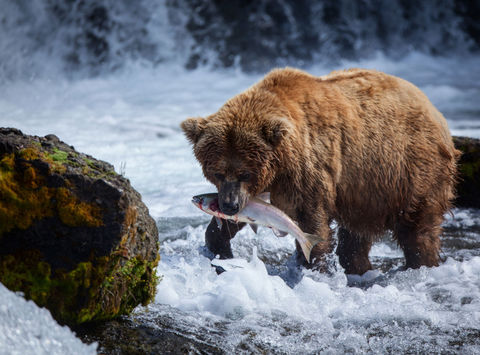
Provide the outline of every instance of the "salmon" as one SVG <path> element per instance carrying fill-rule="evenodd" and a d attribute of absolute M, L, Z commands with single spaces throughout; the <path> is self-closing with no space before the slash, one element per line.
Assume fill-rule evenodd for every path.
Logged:
<path fill-rule="evenodd" d="M 277 236 L 281 236 L 289 234 L 295 238 L 300 245 L 306 260 L 310 262 L 310 254 L 313 247 L 318 243 L 325 239 L 317 235 L 305 233 L 301 230 L 295 222 L 282 211 L 266 201 L 268 197 L 264 194 L 257 197 L 250 198 L 248 203 L 241 211 L 234 215 L 227 215 L 221 212 L 219 206 L 217 193 L 206 193 L 208 194 L 197 195 L 192 198 L 192 203 L 206 213 L 220 219 L 231 220 L 237 223 L 242 222 L 250 224 L 256 231 L 256 225 L 261 225 L 272 229 Z"/>

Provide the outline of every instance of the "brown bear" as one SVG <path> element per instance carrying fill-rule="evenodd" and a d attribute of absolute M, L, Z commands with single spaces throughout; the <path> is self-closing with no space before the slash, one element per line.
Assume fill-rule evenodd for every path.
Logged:
<path fill-rule="evenodd" d="M 272 203 L 297 221 L 302 231 L 323 236 L 326 241 L 315 246 L 309 262 L 324 265 L 325 255 L 333 250 L 331 223 L 334 219 L 338 226 L 338 244 L 336 253 L 347 274 L 362 274 L 372 268 L 368 256 L 373 241 L 390 229 L 404 253 L 407 267 L 437 266 L 439 259 L 441 224 L 453 198 L 458 152 L 454 147 L 445 118 L 419 89 L 405 80 L 373 70 L 354 69 L 334 72 L 322 77 L 316 77 L 300 70 L 287 68 L 273 70 L 254 86 L 227 101 L 218 112 L 204 118 L 189 118 L 181 124 L 207 179 L 218 188 L 220 210 L 232 216 L 245 206 L 250 197 L 270 191 Z M 214 253 L 224 258 L 233 257 L 229 241 L 242 226 L 224 222 L 220 230 L 213 219 L 206 231 L 206 245 Z"/>

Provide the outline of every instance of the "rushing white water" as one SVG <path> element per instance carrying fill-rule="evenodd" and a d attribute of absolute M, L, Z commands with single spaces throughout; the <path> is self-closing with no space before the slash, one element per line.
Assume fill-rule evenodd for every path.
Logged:
<path fill-rule="evenodd" d="M 232 242 L 235 260 L 214 262 L 228 271 L 217 275 L 202 245 L 208 217 L 189 203 L 192 195 L 214 190 L 205 179 L 178 125 L 184 118 L 213 113 L 231 96 L 245 89 L 261 77 L 230 70 L 198 70 L 190 72 L 170 64 L 152 69 L 131 66 L 128 71 L 96 78 L 67 81 L 58 77 L 8 82 L 0 87 L 0 126 L 19 127 L 25 134 L 44 135 L 52 133 L 77 149 L 114 164 L 118 172 L 124 173 L 141 193 L 160 229 L 161 259 L 157 273 L 163 277 L 154 303 L 146 314 L 142 308 L 136 310 L 145 320 L 171 313 L 182 329 L 200 333 L 226 351 L 254 351 L 350 353 L 366 352 L 444 352 L 478 353 L 480 342 L 480 252 L 464 247 L 462 253 L 443 251 L 447 259 L 440 267 L 402 271 L 402 252 L 387 239 L 375 245 L 370 256 L 379 269 L 361 277 L 345 276 L 341 268 L 329 275 L 314 273 L 298 268 L 291 257 L 294 249 L 293 237 L 277 238 L 267 229 L 261 229 L 258 236 L 248 229 L 242 230 Z M 420 54 L 413 54 L 398 63 L 379 55 L 374 59 L 358 63 L 338 62 L 338 68 L 353 66 L 374 68 L 403 77 L 417 84 L 446 115 L 453 134 L 480 137 L 480 69 L 477 58 L 436 59 Z M 0 354 L 6 345 L 20 353 L 30 353 L 40 341 L 46 352 L 93 353 L 95 346 L 81 346 L 71 333 L 55 324 L 45 311 L 0 287 L 4 301 L 0 301 Z M 446 224 L 479 230 L 478 210 L 460 210 Z M 480 235 L 472 231 L 463 241 L 478 246 Z M 318 66 L 309 70 L 312 74 L 322 75 L 333 69 Z M 391 261 L 387 267 L 382 263 L 386 259 Z M 22 321 L 28 314 L 30 321 Z"/>
<path fill-rule="evenodd" d="M 15 294 L 7 289 L 0 282 L 0 355 L 20 355 L 29 354 L 48 355 L 77 354 L 79 355 L 96 354 L 97 344 L 86 345 L 76 338 L 69 328 L 58 325 L 47 310 L 38 308 L 32 301 L 26 301 L 20 296 Z"/>

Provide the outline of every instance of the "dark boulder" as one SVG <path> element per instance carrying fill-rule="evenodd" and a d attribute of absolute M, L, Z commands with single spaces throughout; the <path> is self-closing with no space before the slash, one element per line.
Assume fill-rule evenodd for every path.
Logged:
<path fill-rule="evenodd" d="M 61 323 L 74 324 L 88 321 L 113 318 L 121 314 L 127 314 L 139 304 L 146 304 L 153 298 L 158 280 L 154 269 L 159 261 L 157 228 L 138 192 L 133 189 L 127 179 L 116 173 L 111 165 L 76 151 L 53 135 L 44 137 L 28 136 L 16 129 L 0 128 L 0 282 L 13 291 L 22 291 L 27 298 L 49 309 L 54 317 Z"/>
<path fill-rule="evenodd" d="M 458 207 L 467 207 L 480 208 L 480 140 L 478 139 L 465 137 L 453 137 L 455 147 L 461 151 L 462 155 L 460 158 L 458 167 L 459 173 L 459 181 L 457 185 L 457 198 L 454 205 Z"/>

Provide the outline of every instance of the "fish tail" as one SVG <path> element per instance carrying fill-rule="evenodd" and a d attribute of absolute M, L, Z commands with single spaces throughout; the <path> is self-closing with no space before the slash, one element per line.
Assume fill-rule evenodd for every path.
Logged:
<path fill-rule="evenodd" d="M 311 251 L 315 245 L 325 240 L 324 239 L 318 235 L 304 233 L 304 238 L 300 243 L 301 248 L 308 263 L 309 262 L 310 264 L 310 257 Z"/>

